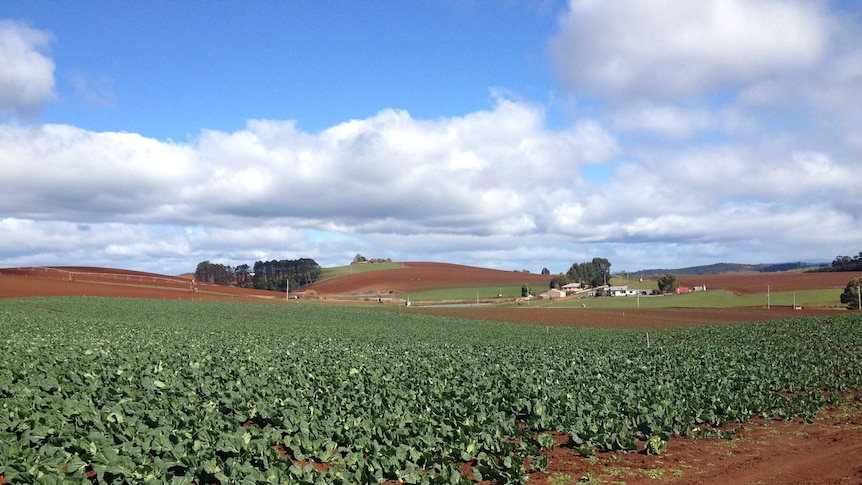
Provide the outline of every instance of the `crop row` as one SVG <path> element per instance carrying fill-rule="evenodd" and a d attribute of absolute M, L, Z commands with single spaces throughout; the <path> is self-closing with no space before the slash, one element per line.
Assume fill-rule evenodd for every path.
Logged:
<path fill-rule="evenodd" d="M 634 450 L 638 440 L 689 434 L 694 428 L 746 421 L 752 417 L 809 418 L 843 391 L 860 388 L 862 372 L 862 321 L 852 314 L 837 317 L 653 331 L 627 331 L 540 327 L 343 308 L 75 298 L 58 298 L 0 302 L 0 415 L 0 472 L 9 482 L 101 483 L 470 483 L 484 479 L 499 483 L 521 483 L 547 463 L 542 451 L 555 443 L 546 432 L 568 432 L 571 444 L 614 450 Z"/>

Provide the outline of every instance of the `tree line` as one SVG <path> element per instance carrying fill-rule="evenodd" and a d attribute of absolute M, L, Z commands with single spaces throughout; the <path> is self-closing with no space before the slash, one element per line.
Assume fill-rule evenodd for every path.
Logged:
<path fill-rule="evenodd" d="M 837 256 L 830 266 L 822 269 L 824 271 L 846 272 L 853 271 L 862 271 L 862 252 L 859 252 L 859 254 L 853 257 L 847 256 Z"/>
<path fill-rule="evenodd" d="M 321 267 L 311 258 L 302 258 L 294 260 L 284 260 L 256 261 L 252 267 L 246 264 L 239 265 L 235 267 L 208 261 L 200 262 L 197 266 L 194 277 L 197 281 L 222 285 L 230 285 L 251 288 L 278 291 L 286 291 L 288 283 L 292 289 L 313 283 L 321 278 Z"/>
<path fill-rule="evenodd" d="M 583 287 L 598 287 L 607 284 L 610 279 L 610 270 L 611 264 L 608 259 L 596 257 L 589 262 L 574 263 L 566 273 L 560 273 L 552 278 L 550 284 L 550 288 L 561 288 L 565 285 L 572 283 L 578 283 Z M 545 274 L 545 268 L 542 273 Z"/>

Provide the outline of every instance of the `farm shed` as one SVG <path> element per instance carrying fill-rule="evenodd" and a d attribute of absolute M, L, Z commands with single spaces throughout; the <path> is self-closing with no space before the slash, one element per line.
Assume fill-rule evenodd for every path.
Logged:
<path fill-rule="evenodd" d="M 682 294 L 700 291 L 706 291 L 706 285 L 701 285 L 703 286 L 685 287 L 680 287 L 675 290 L 676 294 Z"/>
<path fill-rule="evenodd" d="M 563 286 L 562 289 L 567 295 L 570 294 L 575 293 L 581 289 L 581 284 L 579 283 L 570 283 Z"/>
<path fill-rule="evenodd" d="M 550 299 L 561 298 L 566 296 L 566 292 L 558 289 L 552 289 L 548 291 L 540 294 L 539 297 L 543 299 Z"/>

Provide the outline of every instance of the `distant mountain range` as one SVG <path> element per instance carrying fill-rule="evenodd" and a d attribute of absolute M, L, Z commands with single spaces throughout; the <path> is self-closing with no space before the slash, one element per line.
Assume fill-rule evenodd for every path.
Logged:
<path fill-rule="evenodd" d="M 830 264 L 826 262 L 793 262 L 791 263 L 767 264 L 714 263 L 716 264 L 674 269 L 647 269 L 629 273 L 630 275 L 647 277 L 652 276 L 660 276 L 668 273 L 679 275 L 716 274 L 738 272 L 775 272 L 818 267 Z"/>

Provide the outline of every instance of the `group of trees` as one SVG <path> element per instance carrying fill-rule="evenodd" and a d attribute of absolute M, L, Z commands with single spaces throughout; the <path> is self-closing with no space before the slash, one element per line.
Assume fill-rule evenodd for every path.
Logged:
<path fill-rule="evenodd" d="M 862 298 L 860 298 L 860 292 L 862 292 L 862 278 L 855 278 L 849 281 L 840 297 L 840 301 L 847 306 L 848 309 L 853 309 L 862 310 Z M 862 271 L 862 251 L 855 256 L 839 256 L 835 258 L 830 267 L 822 269 L 826 271 L 846 272 L 857 271 Z"/>
<path fill-rule="evenodd" d="M 857 255 L 852 257 L 848 256 L 840 256 L 836 257 L 828 271 L 837 271 L 841 272 L 850 271 L 862 271 L 862 251 Z"/>
<path fill-rule="evenodd" d="M 235 267 L 204 261 L 198 264 L 194 275 L 197 281 L 224 285 L 230 285 L 260 289 L 280 291 L 286 291 L 288 283 L 293 288 L 313 283 L 319 279 L 321 274 L 321 267 L 313 259 L 303 258 L 293 260 L 256 261 L 251 269 L 246 263 Z"/>
<path fill-rule="evenodd" d="M 598 287 L 607 284 L 610 279 L 610 270 L 611 264 L 608 259 L 595 257 L 590 262 L 574 263 L 565 274 L 561 273 L 552 278 L 550 284 L 550 288 L 561 288 L 565 285 L 571 283 L 580 283 L 582 287 Z M 545 274 L 544 268 L 542 273 Z"/>
<path fill-rule="evenodd" d="M 295 288 L 313 283 L 319 279 L 321 274 L 321 267 L 311 258 L 301 258 L 296 260 L 285 260 L 259 261 L 254 264 L 254 276 L 252 277 L 253 287 L 259 289 L 286 291 L 288 281 L 291 288 Z"/>
<path fill-rule="evenodd" d="M 245 264 L 234 267 L 227 265 L 203 261 L 198 264 L 194 276 L 197 281 L 202 282 L 223 285 L 250 286 L 250 277 L 249 266 Z"/>
<path fill-rule="evenodd" d="M 378 263 L 390 263 L 392 262 L 391 258 L 385 258 L 387 259 L 379 258 L 375 258 L 369 259 L 358 253 L 357 253 L 350 264 L 355 264 Z"/>
<path fill-rule="evenodd" d="M 661 293 L 672 293 L 676 291 L 679 287 L 679 283 L 677 277 L 673 274 L 667 273 L 660 277 L 657 282 L 658 284 L 658 288 Z"/>
<path fill-rule="evenodd" d="M 862 310 L 862 298 L 860 298 L 860 292 L 862 292 L 862 278 L 853 278 L 846 286 L 844 291 L 840 297 L 840 301 L 847 306 L 848 309 L 853 309 Z"/>

